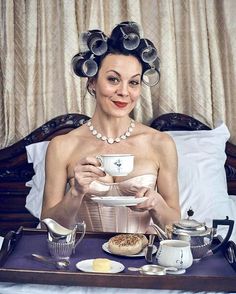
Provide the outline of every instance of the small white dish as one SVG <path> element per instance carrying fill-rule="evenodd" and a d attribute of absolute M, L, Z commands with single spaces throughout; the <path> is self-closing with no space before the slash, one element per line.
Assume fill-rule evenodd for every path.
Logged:
<path fill-rule="evenodd" d="M 92 196 L 91 199 L 97 203 L 100 204 L 102 204 L 106 206 L 134 206 L 147 200 L 147 197 L 135 198 L 137 197 L 131 196 L 106 196 L 100 197 L 96 196 Z"/>
<path fill-rule="evenodd" d="M 178 269 L 177 271 L 173 271 L 167 270 L 166 271 L 167 274 L 176 275 L 180 275 L 185 273 L 187 271 L 184 269 Z"/>
<path fill-rule="evenodd" d="M 146 249 L 145 247 L 142 251 L 137 254 L 129 255 L 121 255 L 121 253 L 120 256 L 133 257 L 145 257 Z M 109 251 L 108 246 L 108 242 L 107 242 L 102 245 L 102 249 L 106 252 L 113 255 L 119 255 L 119 254 L 113 254 L 113 253 Z M 157 248 L 154 244 L 153 246 L 153 250 L 152 254 L 155 254 L 157 252 Z"/>
<path fill-rule="evenodd" d="M 114 261 L 111 260 L 111 267 L 110 271 L 106 271 L 102 272 L 98 271 L 94 271 L 92 266 L 93 264 L 93 260 L 95 259 L 86 259 L 88 260 L 83 260 L 77 263 L 76 264 L 76 268 L 84 272 L 101 273 L 117 273 L 122 272 L 125 268 L 125 267 L 122 263 Z"/>

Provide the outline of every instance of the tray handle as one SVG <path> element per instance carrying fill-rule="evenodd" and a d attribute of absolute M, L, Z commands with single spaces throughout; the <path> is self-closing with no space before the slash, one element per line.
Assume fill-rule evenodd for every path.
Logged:
<path fill-rule="evenodd" d="M 0 267 L 2 267 L 6 261 L 8 256 L 9 256 L 16 246 L 16 245 L 21 237 L 22 236 L 23 228 L 21 225 L 18 230 L 16 232 L 14 231 L 10 231 L 5 235 L 0 252 Z"/>

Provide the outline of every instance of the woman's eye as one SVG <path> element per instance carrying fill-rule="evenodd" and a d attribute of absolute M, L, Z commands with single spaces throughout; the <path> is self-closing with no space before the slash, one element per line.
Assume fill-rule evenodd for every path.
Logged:
<path fill-rule="evenodd" d="M 112 83 L 118 83 L 119 81 L 120 80 L 116 77 L 108 77 L 108 81 Z"/>
<path fill-rule="evenodd" d="M 136 86 L 140 84 L 140 82 L 136 80 L 132 81 L 129 83 L 133 86 Z"/>

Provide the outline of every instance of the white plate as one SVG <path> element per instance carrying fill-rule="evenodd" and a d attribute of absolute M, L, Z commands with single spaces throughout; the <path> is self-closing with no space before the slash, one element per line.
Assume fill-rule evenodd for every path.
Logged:
<path fill-rule="evenodd" d="M 138 254 L 128 255 L 123 255 L 119 254 L 122 256 L 131 257 L 145 257 L 146 252 L 147 248 L 147 247 L 145 248 L 140 252 Z M 114 255 L 120 255 L 118 254 L 113 254 L 113 253 L 109 251 L 108 246 L 108 242 L 107 242 L 102 245 L 102 249 L 106 252 Z M 157 248 L 154 244 L 153 247 L 153 252 L 152 252 L 153 254 L 157 252 Z"/>
<path fill-rule="evenodd" d="M 103 273 L 118 273 L 124 270 L 125 268 L 125 267 L 122 263 L 114 261 L 111 260 L 111 267 L 110 271 L 101 272 L 95 271 L 94 271 L 92 266 L 93 262 L 94 259 L 86 259 L 88 260 L 83 260 L 77 263 L 76 264 L 76 268 L 84 272 L 88 272 Z"/>
<path fill-rule="evenodd" d="M 134 206 L 145 201 L 147 198 L 148 197 L 135 198 L 137 197 L 129 196 L 106 196 L 102 197 L 94 196 L 90 198 L 99 204 L 102 204 L 108 206 Z"/>

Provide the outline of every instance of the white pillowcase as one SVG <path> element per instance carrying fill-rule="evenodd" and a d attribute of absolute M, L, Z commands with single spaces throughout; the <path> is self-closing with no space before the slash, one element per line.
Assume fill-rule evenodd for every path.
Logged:
<path fill-rule="evenodd" d="M 182 218 L 186 218 L 190 206 L 194 212 L 193 218 L 201 222 L 206 222 L 207 226 L 212 226 L 212 219 L 224 219 L 227 217 L 236 221 L 236 204 L 229 196 L 227 192 L 227 183 L 225 170 L 224 166 L 226 158 L 225 149 L 225 145 L 230 136 L 228 129 L 223 122 L 219 126 L 212 130 L 188 131 L 173 131 L 167 132 L 175 140 L 178 156 L 179 166 L 178 173 L 181 214 Z M 225 229 L 223 226 L 217 231 L 224 236 Z M 236 232 L 235 228 L 232 237 L 236 238 Z"/>
<path fill-rule="evenodd" d="M 193 218 L 199 221 L 206 222 L 210 227 L 212 224 L 212 219 L 223 219 L 227 216 L 236 221 L 236 203 L 228 195 L 226 177 L 224 166 L 226 158 L 225 149 L 225 144 L 230 136 L 228 129 L 224 123 L 212 130 L 190 131 L 172 131 L 168 132 L 173 138 L 176 144 L 179 164 L 179 169 L 178 173 L 179 181 L 180 203 L 182 218 L 186 218 L 188 209 L 191 207 L 194 212 Z M 27 146 L 27 150 L 28 162 L 33 162 L 35 173 L 31 181 L 26 184 L 32 188 L 26 199 L 26 208 L 35 216 L 40 218 L 42 202 L 45 178 L 44 165 L 45 167 L 45 154 L 49 142 L 45 141 Z"/>
<path fill-rule="evenodd" d="M 190 131 L 172 131 L 167 133 L 171 135 L 175 142 L 177 147 L 179 169 L 178 170 L 180 201 L 182 218 L 187 218 L 187 210 L 191 207 L 194 211 L 194 215 L 198 220 L 202 221 L 210 215 L 205 210 L 209 210 L 211 216 L 215 212 L 211 210 L 212 207 L 228 198 L 226 176 L 224 166 L 226 158 L 225 149 L 225 144 L 229 138 L 229 132 L 225 124 L 221 124 L 220 126 L 212 130 Z"/>
<path fill-rule="evenodd" d="M 31 214 L 38 218 L 40 218 L 42 206 L 43 195 L 44 191 L 45 177 L 45 158 L 46 152 L 49 142 L 50 141 L 44 141 L 42 142 L 36 143 L 26 146 L 27 156 L 28 161 L 29 163 L 33 163 L 33 167 L 35 172 L 35 174 L 30 181 L 26 183 L 26 186 L 31 187 L 31 189 L 29 193 L 26 198 L 26 203 L 25 207 L 29 210 Z"/>

